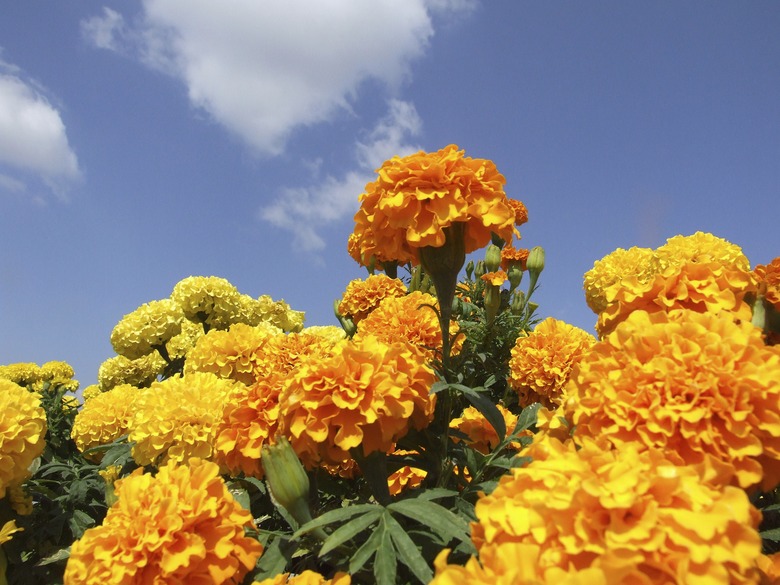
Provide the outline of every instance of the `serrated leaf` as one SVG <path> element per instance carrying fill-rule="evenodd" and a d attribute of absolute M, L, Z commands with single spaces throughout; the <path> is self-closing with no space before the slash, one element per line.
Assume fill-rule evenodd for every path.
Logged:
<path fill-rule="evenodd" d="M 418 522 L 422 522 L 446 541 L 453 539 L 470 542 L 468 531 L 468 525 L 465 520 L 435 502 L 417 499 L 409 499 L 396 502 L 388 506 L 388 510 L 399 513 Z"/>
<path fill-rule="evenodd" d="M 436 394 L 444 390 L 448 389 L 450 385 L 446 382 L 441 380 L 434 383 L 431 387 L 430 391 L 429 391 L 431 395 Z"/>
<path fill-rule="evenodd" d="M 264 579 L 273 577 L 284 572 L 289 561 L 291 553 L 295 550 L 296 546 L 282 538 L 273 538 L 264 549 L 261 557 L 257 565 L 257 569 L 254 574 L 255 580 L 260 581 Z"/>
<path fill-rule="evenodd" d="M 356 517 L 333 532 L 324 542 L 319 552 L 319 556 L 323 556 L 332 550 L 351 539 L 374 523 L 381 515 L 385 513 L 384 509 L 376 506 L 372 506 L 373 510 L 369 510 L 365 514 Z"/>
<path fill-rule="evenodd" d="M 349 573 L 353 575 L 357 573 L 371 557 L 373 557 L 381 543 L 381 533 L 378 531 L 374 531 L 360 548 L 351 556 L 349 567 Z"/>
<path fill-rule="evenodd" d="M 433 577 L 433 572 L 415 544 L 403 528 L 392 516 L 388 514 L 385 519 L 386 524 L 395 548 L 400 559 L 424 585 L 429 583 Z"/>
<path fill-rule="evenodd" d="M 762 539 L 769 540 L 775 542 L 780 542 L 780 528 L 776 528 L 772 529 L 766 530 L 759 533 Z"/>
<path fill-rule="evenodd" d="M 297 538 L 306 533 L 316 528 L 321 527 L 336 522 L 345 521 L 357 515 L 364 514 L 371 510 L 377 509 L 377 505 L 373 504 L 359 504 L 330 511 L 316 518 L 302 526 L 293 534 L 292 538 Z"/>
<path fill-rule="evenodd" d="M 42 566 L 55 563 L 66 560 L 70 557 L 70 547 L 60 549 L 50 555 L 45 557 L 36 563 L 36 566 Z"/>
<path fill-rule="evenodd" d="M 541 403 L 534 403 L 524 408 L 520 414 L 516 425 L 513 434 L 518 434 L 521 432 L 530 428 L 536 424 L 538 416 L 538 412 L 541 407 Z"/>
<path fill-rule="evenodd" d="M 394 547 L 388 530 L 384 522 L 380 522 L 378 530 L 380 534 L 380 540 L 375 557 L 374 572 L 375 582 L 379 585 L 395 585 L 397 569 L 397 563 L 396 552 Z"/>

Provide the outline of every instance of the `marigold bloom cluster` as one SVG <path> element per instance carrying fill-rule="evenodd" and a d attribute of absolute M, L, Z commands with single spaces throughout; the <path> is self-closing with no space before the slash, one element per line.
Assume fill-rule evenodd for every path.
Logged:
<path fill-rule="evenodd" d="M 606 450 L 591 440 L 583 440 L 581 446 L 548 438 L 531 446 L 528 453 L 534 460 L 524 467 L 514 469 L 500 479 L 498 487 L 476 503 L 477 521 L 472 524 L 472 538 L 478 550 L 484 568 L 500 574 L 508 560 L 494 548 L 511 543 L 538 546 L 536 565 L 542 569 L 545 584 L 553 582 L 546 573 L 552 567 L 575 575 L 592 568 L 602 572 L 607 583 L 757 583 L 756 563 L 761 551 L 761 541 L 756 529 L 761 517 L 743 490 L 730 486 L 717 488 L 705 483 L 693 468 L 676 466 L 657 450 L 641 451 L 630 443 L 620 450 Z M 498 563 L 499 571 L 493 568 L 491 563 Z"/>
<path fill-rule="evenodd" d="M 480 411 L 472 406 L 468 406 L 459 417 L 452 419 L 449 426 L 466 436 L 465 440 L 469 446 L 482 453 L 486 454 L 492 451 L 500 442 L 497 432 Z M 517 424 L 518 417 L 500 404 L 496 405 L 504 420 L 507 431 L 511 433 Z M 519 448 L 520 444 L 515 444 L 514 448 Z M 455 437 L 456 442 L 461 439 Z"/>
<path fill-rule="evenodd" d="M 689 236 L 676 236 L 654 251 L 645 249 L 618 250 L 594 264 L 594 268 L 585 275 L 586 300 L 593 310 L 599 314 L 597 329 L 600 336 L 606 335 L 632 311 L 643 310 L 650 312 L 667 311 L 680 308 L 692 309 L 701 312 L 732 311 L 738 319 L 751 320 L 751 309 L 744 300 L 746 294 L 755 291 L 756 283 L 746 258 L 739 247 L 711 234 L 699 232 Z"/>
<path fill-rule="evenodd" d="M 94 447 L 108 444 L 129 433 L 130 425 L 135 409 L 135 402 L 142 393 L 139 389 L 128 384 L 121 384 L 108 391 L 100 393 L 87 400 L 76 416 L 73 425 L 71 435 L 79 451 L 83 452 Z"/>
<path fill-rule="evenodd" d="M 780 256 L 772 260 L 768 265 L 757 265 L 754 270 L 754 274 L 759 283 L 760 289 L 767 301 L 773 306 L 776 311 L 780 311 Z"/>
<path fill-rule="evenodd" d="M 355 336 L 355 340 L 368 335 L 389 343 L 396 341 L 406 341 L 416 346 L 432 358 L 435 350 L 442 348 L 442 335 L 438 317 L 435 311 L 438 307 L 437 299 L 429 294 L 416 291 L 404 296 L 385 298 L 366 318 L 360 321 Z M 460 335 L 452 348 L 452 353 L 457 353 L 461 348 L 463 341 Z M 455 335 L 459 329 L 456 321 L 450 321 L 450 334 Z"/>
<path fill-rule="evenodd" d="M 606 439 L 617 450 L 632 444 L 665 450 L 674 463 L 700 466 L 705 477 L 717 483 L 732 483 L 746 488 L 760 484 L 767 490 L 780 483 L 780 423 L 777 414 L 780 397 L 780 348 L 764 345 L 760 330 L 749 323 L 736 324 L 730 316 L 678 310 L 667 313 L 634 312 L 611 334 L 593 346 L 580 362 L 578 371 L 567 390 L 577 437 L 584 436 Z"/>
<path fill-rule="evenodd" d="M 29 386 L 41 380 L 43 375 L 41 369 L 36 363 L 30 362 L 18 362 L 12 364 L 4 365 L 0 365 L 0 379 L 5 379 L 13 382 L 21 386 Z"/>
<path fill-rule="evenodd" d="M 350 459 L 350 450 L 359 447 L 365 455 L 375 451 L 390 452 L 396 441 L 407 433 L 411 426 L 420 429 L 428 424 L 433 414 L 436 398 L 428 393 L 434 380 L 433 371 L 427 366 L 425 355 L 406 342 L 384 343 L 373 337 L 364 337 L 358 340 L 342 344 L 334 356 L 324 359 L 312 359 L 303 363 L 290 380 L 280 399 L 283 431 L 307 468 L 321 463 L 337 464 Z"/>
<path fill-rule="evenodd" d="M 345 573 L 338 573 L 331 579 L 327 579 L 319 573 L 310 570 L 306 570 L 296 576 L 289 573 L 284 573 L 277 576 L 259 581 L 255 581 L 255 585 L 351 585 L 351 578 L 349 574 Z"/>
<path fill-rule="evenodd" d="M 184 317 L 179 306 L 169 298 L 145 303 L 134 311 L 124 316 L 111 332 L 111 343 L 116 353 L 129 359 L 134 360 L 150 354 L 167 343 L 171 338 L 180 333 Z"/>
<path fill-rule="evenodd" d="M 189 320 L 206 325 L 208 328 L 225 329 L 234 322 L 234 316 L 241 313 L 243 308 L 241 294 L 236 287 L 224 278 L 213 276 L 206 277 L 200 276 L 191 276 L 181 280 L 175 285 L 170 297 L 182 311 L 184 316 Z"/>
<path fill-rule="evenodd" d="M 140 469 L 115 484 L 116 503 L 110 508 L 102 525 L 91 528 L 73 544 L 65 573 L 65 583 L 69 585 L 118 583 L 129 584 L 156 583 L 237 583 L 253 568 L 262 551 L 262 545 L 255 539 L 245 535 L 245 528 L 253 526 L 251 514 L 237 503 L 220 477 L 217 465 L 194 458 L 188 465 L 175 466 L 172 462 L 160 469 L 156 476 L 141 473 Z"/>
<path fill-rule="evenodd" d="M 577 365 L 596 340 L 592 335 L 574 326 L 550 317 L 540 323 L 526 336 L 519 337 L 511 351 L 509 383 L 518 394 L 520 405 L 525 407 L 537 401 L 549 408 L 559 405 L 564 388 Z"/>
<path fill-rule="evenodd" d="M 28 468 L 35 458 L 41 454 L 45 446 L 45 436 L 47 428 L 46 413 L 40 405 L 40 396 L 5 378 L 0 378 L 0 499 L 4 496 L 9 486 L 24 479 L 28 473 Z"/>
<path fill-rule="evenodd" d="M 433 153 L 420 152 L 406 157 L 394 157 L 384 163 L 378 171 L 378 179 L 368 184 L 359 198 L 361 206 L 355 217 L 356 251 L 353 255 L 365 260 L 373 256 L 379 261 L 394 260 L 403 263 L 419 264 L 418 249 L 422 247 L 442 247 L 446 241 L 445 229 L 457 222 L 465 224 L 465 252 L 469 253 L 486 245 L 494 232 L 505 241 L 511 242 L 516 232 L 514 227 L 516 215 L 504 192 L 505 179 L 490 160 L 465 157 L 464 152 L 453 144 Z"/>
<path fill-rule="evenodd" d="M 525 205 L 522 201 L 511 198 L 507 198 L 507 202 L 514 212 L 515 218 L 515 225 L 520 226 L 528 222 L 528 211 Z"/>
<path fill-rule="evenodd" d="M 392 297 L 403 297 L 408 290 L 400 279 L 391 278 L 383 274 L 373 274 L 364 279 L 355 279 L 348 284 L 338 307 L 339 314 L 350 318 L 356 326 L 375 309 L 384 299 Z"/>
<path fill-rule="evenodd" d="M 498 287 L 502 286 L 508 279 L 507 273 L 503 270 L 498 270 L 498 271 L 486 273 L 480 277 L 482 281 L 490 285 Z"/>
<path fill-rule="evenodd" d="M 139 388 L 148 386 L 155 381 L 164 368 L 165 362 L 157 352 L 132 360 L 120 355 L 109 358 L 100 364 L 98 371 L 98 385 L 103 392 L 123 384 L 128 384 Z"/>
<path fill-rule="evenodd" d="M 427 475 L 427 471 L 406 464 L 390 474 L 388 478 L 388 488 L 391 496 L 395 496 L 408 489 L 413 489 L 420 486 Z M 418 454 L 416 452 L 401 450 L 395 450 L 392 455 L 398 456 Z"/>
<path fill-rule="evenodd" d="M 501 267 L 504 272 L 508 271 L 511 266 L 518 265 L 522 270 L 526 270 L 527 266 L 526 265 L 528 257 L 530 252 L 529 249 L 522 248 L 518 249 L 510 245 L 505 245 L 501 250 Z"/>
<path fill-rule="evenodd" d="M 183 376 L 177 376 L 153 383 L 151 387 L 143 390 L 133 405 L 135 412 L 131 422 L 129 440 L 135 443 L 132 453 L 136 462 L 141 465 L 155 464 L 160 465 L 168 461 L 185 462 L 192 457 L 209 459 L 213 456 L 214 442 L 218 425 L 221 419 L 223 406 L 236 383 L 205 372 L 193 372 Z"/>

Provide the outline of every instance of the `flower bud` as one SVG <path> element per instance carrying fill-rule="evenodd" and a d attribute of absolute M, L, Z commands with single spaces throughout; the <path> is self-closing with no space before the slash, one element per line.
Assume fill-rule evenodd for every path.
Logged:
<path fill-rule="evenodd" d="M 272 496 L 276 503 L 283 508 L 301 525 L 312 520 L 308 504 L 310 486 L 307 474 L 297 455 L 286 438 L 280 437 L 274 445 L 263 445 L 261 452 L 261 458 L 267 482 Z"/>
<path fill-rule="evenodd" d="M 485 291 L 484 308 L 485 306 L 486 320 L 488 325 L 492 324 L 499 310 L 501 302 L 501 296 L 500 287 L 491 284 L 487 284 Z"/>
<path fill-rule="evenodd" d="M 529 254 L 526 265 L 529 272 L 538 274 L 541 273 L 545 265 L 545 252 L 543 248 L 537 245 L 536 247 L 532 248 Z"/>
<path fill-rule="evenodd" d="M 465 269 L 466 275 L 469 280 L 471 280 L 474 273 L 474 270 L 475 266 L 473 260 L 468 260 L 470 261 L 466 264 Z"/>
<path fill-rule="evenodd" d="M 513 264 L 509 267 L 508 274 L 507 272 L 510 285 L 510 292 L 514 291 L 520 284 L 522 280 L 523 274 L 522 268 L 520 264 Z"/>
<path fill-rule="evenodd" d="M 499 247 L 491 243 L 487 248 L 485 255 L 485 267 L 488 272 L 493 272 L 497 271 L 500 266 L 501 260 L 501 251 Z"/>
<path fill-rule="evenodd" d="M 521 315 L 525 307 L 525 301 L 526 303 L 525 294 L 521 291 L 517 291 L 514 295 L 510 304 L 510 310 L 512 314 L 517 315 Z"/>
<path fill-rule="evenodd" d="M 480 279 L 483 275 L 487 273 L 487 272 L 484 260 L 480 260 L 476 263 L 475 274 L 476 279 Z"/>

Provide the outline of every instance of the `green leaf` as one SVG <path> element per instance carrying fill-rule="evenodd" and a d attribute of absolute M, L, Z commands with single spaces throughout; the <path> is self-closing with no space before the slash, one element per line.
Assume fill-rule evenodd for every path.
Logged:
<path fill-rule="evenodd" d="M 74 510 L 73 515 L 69 518 L 68 523 L 74 538 L 79 539 L 87 529 L 95 525 L 95 520 L 86 513 L 80 510 Z"/>
<path fill-rule="evenodd" d="M 388 507 L 389 511 L 399 513 L 411 519 L 424 524 L 446 541 L 453 539 L 470 542 L 467 522 L 447 509 L 434 502 L 417 499 L 408 499 L 395 502 Z"/>
<path fill-rule="evenodd" d="M 392 516 L 388 514 L 385 519 L 390 535 L 398 555 L 401 560 L 423 584 L 429 583 L 433 577 L 433 572 L 415 544 L 403 528 Z"/>
<path fill-rule="evenodd" d="M 442 380 L 435 382 L 432 386 L 430 390 L 430 395 L 436 394 L 444 390 L 446 390 L 451 386 L 445 381 Z"/>
<path fill-rule="evenodd" d="M 36 566 L 40 566 L 57 563 L 68 559 L 70 555 L 70 547 L 60 549 L 49 555 L 45 557 L 36 563 Z"/>
<path fill-rule="evenodd" d="M 466 398 L 488 421 L 495 430 L 498 436 L 499 441 L 503 441 L 506 435 L 506 424 L 503 416 L 493 401 L 485 395 L 480 393 L 474 389 L 459 385 L 458 388 Z"/>
<path fill-rule="evenodd" d="M 368 511 L 362 515 L 356 517 L 333 532 L 324 542 L 319 552 L 319 556 L 322 556 L 349 540 L 367 528 L 386 512 L 384 509 L 376 506 L 372 506 L 373 509 Z"/>
<path fill-rule="evenodd" d="M 377 530 L 373 532 L 365 542 L 351 557 L 349 567 L 349 574 L 355 575 L 376 552 L 381 544 L 381 532 Z"/>
<path fill-rule="evenodd" d="M 257 565 L 257 569 L 254 574 L 255 580 L 258 581 L 276 576 L 284 572 L 291 557 L 293 551 L 297 548 L 295 544 L 284 538 L 273 538 L 264 549 L 259 561 Z"/>
<path fill-rule="evenodd" d="M 450 497 L 454 497 L 458 496 L 458 492 L 454 490 L 450 490 L 445 488 L 432 488 L 423 491 L 416 494 L 416 498 L 426 500 L 433 500 L 445 498 Z"/>
<path fill-rule="evenodd" d="M 534 403 L 524 408 L 518 417 L 518 421 L 512 434 L 518 434 L 523 431 L 528 429 L 535 425 L 537 421 L 538 412 L 541 407 L 541 403 Z"/>
<path fill-rule="evenodd" d="M 780 542 L 780 528 L 775 528 L 766 530 L 759 533 L 762 539 L 769 540 L 775 542 Z"/>
<path fill-rule="evenodd" d="M 306 533 L 316 528 L 321 527 L 336 522 L 345 521 L 355 516 L 366 513 L 370 510 L 374 510 L 378 508 L 376 504 L 359 504 L 345 507 L 330 511 L 316 518 L 302 526 L 293 534 L 292 538 L 297 538 Z"/>
<path fill-rule="evenodd" d="M 237 481 L 229 481 L 227 486 L 230 493 L 239 505 L 246 510 L 250 510 L 250 497 L 248 491 Z"/>
<path fill-rule="evenodd" d="M 760 511 L 764 512 L 780 510 L 780 504 L 773 504 L 763 508 L 760 508 Z"/>
<path fill-rule="evenodd" d="M 380 534 L 380 542 L 375 556 L 374 575 L 377 585 L 395 585 L 396 581 L 397 563 L 396 552 L 386 525 L 384 522 L 380 522 L 378 530 Z"/>

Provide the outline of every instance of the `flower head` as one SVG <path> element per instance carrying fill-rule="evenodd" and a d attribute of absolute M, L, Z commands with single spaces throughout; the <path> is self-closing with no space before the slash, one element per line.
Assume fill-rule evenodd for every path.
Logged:
<path fill-rule="evenodd" d="M 45 411 L 40 405 L 40 396 L 5 378 L 0 378 L 0 500 L 4 496 L 8 487 L 27 477 L 29 465 L 42 453 L 45 446 L 45 436 L 47 429 L 47 420 Z"/>
<path fill-rule="evenodd" d="M 486 273 L 480 277 L 483 281 L 490 285 L 498 287 L 502 286 L 508 279 L 507 273 L 503 270 L 499 270 L 495 272 L 490 272 Z"/>
<path fill-rule="evenodd" d="M 134 311 L 124 316 L 111 332 L 111 343 L 116 353 L 129 359 L 134 360 L 150 354 L 160 347 L 164 347 L 167 342 L 181 331 L 182 321 L 184 317 L 178 305 L 170 299 L 164 299 L 146 303 Z"/>
<path fill-rule="evenodd" d="M 515 218 L 515 225 L 520 226 L 528 222 L 528 210 L 523 202 L 512 198 L 508 198 L 507 202 L 514 212 Z"/>
<path fill-rule="evenodd" d="M 245 529 L 253 526 L 252 515 L 236 502 L 220 476 L 217 465 L 194 458 L 188 465 L 176 465 L 172 462 L 161 468 L 156 476 L 142 473 L 141 469 L 115 483 L 116 501 L 109 510 L 102 525 L 88 529 L 72 546 L 65 572 L 65 582 L 69 584 L 114 583 L 140 584 L 145 583 L 238 583 L 253 568 L 262 551 L 262 545 L 255 539 L 245 535 Z"/>
<path fill-rule="evenodd" d="M 583 357 L 567 391 L 567 397 L 573 405 L 572 421 L 576 426 L 575 437 L 596 437 L 605 439 L 617 450 L 631 444 L 664 450 L 675 463 L 699 466 L 704 476 L 715 483 L 731 483 L 746 488 L 760 484 L 768 490 L 780 482 L 780 422 L 777 417 L 777 406 L 780 401 L 780 348 L 765 346 L 759 329 L 748 323 L 737 324 L 729 316 L 679 310 L 666 313 L 635 312 Z"/>
<path fill-rule="evenodd" d="M 21 386 L 29 386 L 42 380 L 42 373 L 41 369 L 36 363 L 30 362 L 19 362 L 0 366 L 0 379 L 4 379 L 9 380 Z"/>
<path fill-rule="evenodd" d="M 654 278 L 660 268 L 655 252 L 650 248 L 633 247 L 627 250 L 619 248 L 594 263 L 593 268 L 584 274 L 585 299 L 592 311 L 597 314 L 602 313 L 615 298 L 616 292 L 620 287 L 636 288 L 644 285 Z"/>
<path fill-rule="evenodd" d="M 138 387 L 146 387 L 156 380 L 158 376 L 163 370 L 165 362 L 157 352 L 133 360 L 120 355 L 105 360 L 98 368 L 98 384 L 101 390 L 105 392 L 119 385 L 128 384 Z"/>
<path fill-rule="evenodd" d="M 538 324 L 530 334 L 519 337 L 511 351 L 509 384 L 518 392 L 520 405 L 525 407 L 535 402 L 539 402 L 548 407 L 559 404 L 563 390 L 577 364 L 596 341 L 594 337 L 583 330 L 559 320 L 550 317 Z"/>
<path fill-rule="evenodd" d="M 255 581 L 255 585 L 351 585 L 351 576 L 346 573 L 337 573 L 330 579 L 325 578 L 324 576 L 311 570 L 305 570 L 299 574 L 284 573 L 259 581 Z"/>
<path fill-rule="evenodd" d="M 220 378 L 213 374 L 204 372 L 192 372 L 184 376 L 175 376 L 154 384 L 149 388 L 142 391 L 133 406 L 135 412 L 130 424 L 129 440 L 135 443 L 132 453 L 136 462 L 141 465 L 155 464 L 159 465 L 168 461 L 185 462 L 192 457 L 212 459 L 217 428 L 222 416 L 222 409 L 236 382 Z"/>
<path fill-rule="evenodd" d="M 465 441 L 474 449 L 484 454 L 490 453 L 500 442 L 499 436 L 494 428 L 480 411 L 472 406 L 468 406 L 459 417 L 452 419 L 449 426 L 466 436 Z M 518 417 L 501 405 L 496 405 L 504 420 L 508 432 L 512 432 L 518 421 Z M 514 444 L 514 448 L 519 448 L 520 444 Z M 456 442 L 461 439 L 455 438 Z"/>
<path fill-rule="evenodd" d="M 230 324 L 234 323 L 243 310 L 241 295 L 235 286 L 225 279 L 214 276 L 207 277 L 199 276 L 190 276 L 178 282 L 171 293 L 171 299 L 181 310 L 186 318 L 197 323 L 202 323 L 210 329 L 226 329 Z"/>
<path fill-rule="evenodd" d="M 773 306 L 776 311 L 780 311 L 780 256 L 772 260 L 768 265 L 757 265 L 754 270 L 754 275 L 759 283 L 766 300 Z"/>
<path fill-rule="evenodd" d="M 78 449 L 82 452 L 97 446 L 109 444 L 129 432 L 129 425 L 135 410 L 135 403 L 141 394 L 141 390 L 128 384 L 121 384 L 105 392 L 100 393 L 87 400 L 82 408 L 77 414 L 74 421 L 71 435 Z"/>
<path fill-rule="evenodd" d="M 509 243 L 515 235 L 515 211 L 509 203 L 503 189 L 505 179 L 490 160 L 468 158 L 456 145 L 450 145 L 434 153 L 419 152 L 405 157 L 394 157 L 384 163 L 378 171 L 378 179 L 367 185 L 364 193 L 360 195 L 361 206 L 355 217 L 355 230 L 358 240 L 359 257 L 366 258 L 373 256 L 382 261 L 395 260 L 401 263 L 419 263 L 418 249 L 425 247 L 442 247 L 446 241 L 445 229 L 456 223 L 464 223 L 466 227 L 464 238 L 466 254 L 483 247 L 490 241 L 492 231 Z"/>
<path fill-rule="evenodd" d="M 307 360 L 293 374 L 280 399 L 281 425 L 283 431 L 307 467 L 321 463 L 337 464 L 350 458 L 350 449 L 360 448 L 365 456 L 376 451 L 390 452 L 397 440 L 405 435 L 412 426 L 419 429 L 427 425 L 432 417 L 436 398 L 428 393 L 435 378 L 422 353 L 406 342 L 385 343 L 369 336 L 339 346 L 339 352 L 329 358 Z"/>
<path fill-rule="evenodd" d="M 376 308 L 387 297 L 403 297 L 407 291 L 406 287 L 401 280 L 389 277 L 383 274 L 377 274 L 368 276 L 365 280 L 359 279 L 352 280 L 347 286 L 344 294 L 338 306 L 339 314 L 351 318 L 355 326 Z"/>
<path fill-rule="evenodd" d="M 506 272 L 508 272 L 511 266 L 519 266 L 522 270 L 526 270 L 527 266 L 526 265 L 530 250 L 525 248 L 517 249 L 510 245 L 505 245 L 501 251 L 501 268 Z"/>

